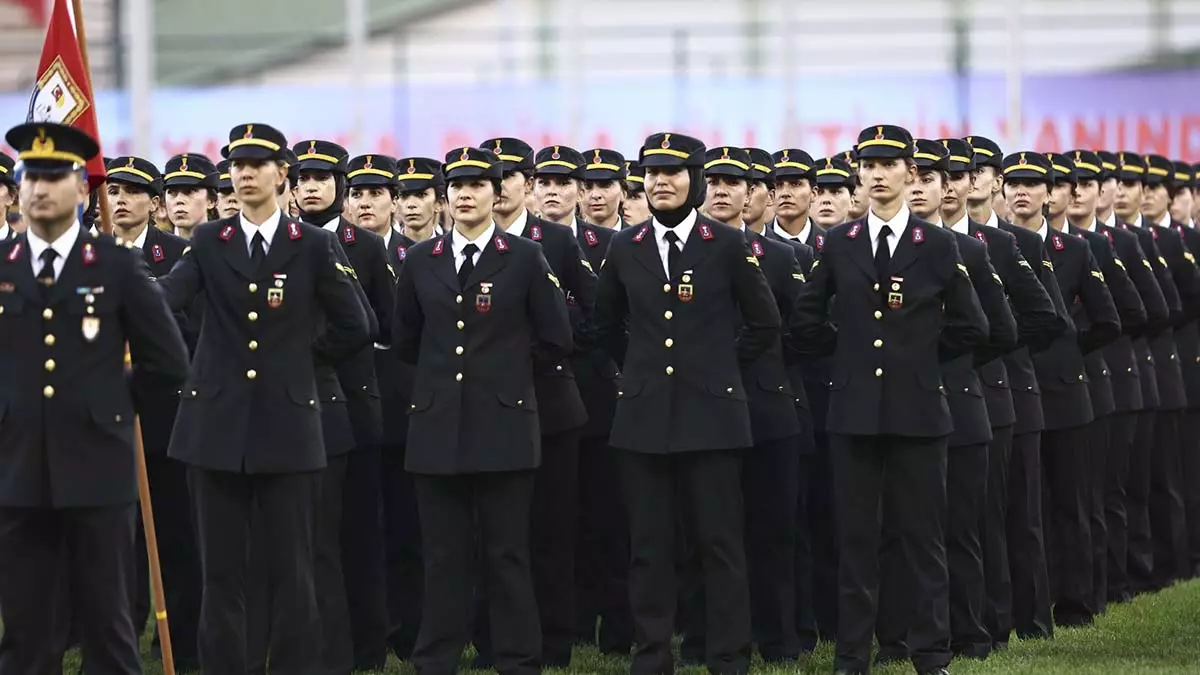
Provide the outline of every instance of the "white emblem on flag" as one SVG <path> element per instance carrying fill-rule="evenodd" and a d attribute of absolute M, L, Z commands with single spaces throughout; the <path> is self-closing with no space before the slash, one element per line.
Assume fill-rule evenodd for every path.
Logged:
<path fill-rule="evenodd" d="M 29 111 L 29 122 L 49 122 L 63 124 L 72 124 L 88 107 L 88 102 L 59 57 L 51 65 L 39 80 L 34 90 Z"/>

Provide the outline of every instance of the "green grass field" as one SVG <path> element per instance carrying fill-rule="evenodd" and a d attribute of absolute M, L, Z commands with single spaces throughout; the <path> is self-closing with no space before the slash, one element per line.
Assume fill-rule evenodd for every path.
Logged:
<path fill-rule="evenodd" d="M 957 661 L 950 668 L 955 675 L 1014 675 L 1032 673 L 1060 675 L 1186 675 L 1200 674 L 1200 580 L 1174 586 L 1157 594 L 1139 597 L 1129 604 L 1112 607 L 1091 627 L 1075 629 L 1058 629 L 1053 640 L 1013 642 L 1008 650 L 994 655 L 985 662 Z M 595 649 L 578 649 L 574 657 L 574 667 L 564 674 L 616 674 L 628 672 L 629 660 L 603 656 Z M 810 658 L 789 666 L 755 666 L 754 672 L 828 675 L 832 670 L 832 647 L 823 644 Z M 886 675 L 898 675 L 914 672 L 906 663 L 872 671 Z M 385 673 L 413 673 L 412 668 L 392 660 Z M 77 671 L 77 656 L 69 653 L 65 673 L 72 675 Z M 146 675 L 162 675 L 161 664 L 147 661 Z M 704 668 L 690 668 L 679 672 L 694 675 L 705 673 Z M 485 673 L 490 671 L 463 671 L 467 673 Z"/>

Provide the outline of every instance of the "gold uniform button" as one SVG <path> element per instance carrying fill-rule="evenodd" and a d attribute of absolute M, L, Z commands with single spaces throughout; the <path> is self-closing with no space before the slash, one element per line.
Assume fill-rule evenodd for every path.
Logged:
<path fill-rule="evenodd" d="M 673 367 L 668 365 L 665 369 L 665 372 L 668 376 L 673 375 L 674 371 Z"/>
<path fill-rule="evenodd" d="M 1176 359 L 1176 355 L 1175 354 L 1171 354 L 1169 358 L 1171 359 L 1169 360 L 1174 360 Z"/>
<path fill-rule="evenodd" d="M 252 340 L 248 343 L 248 347 L 250 351 L 256 351 L 258 348 L 259 344 L 256 340 Z"/>
<path fill-rule="evenodd" d="M 523 405 L 523 400 L 521 400 L 519 399 L 516 403 L 517 406 L 519 407 Z"/>
<path fill-rule="evenodd" d="M 664 284 L 663 289 L 664 293 L 669 293 L 671 289 L 671 285 L 669 284 Z"/>
<path fill-rule="evenodd" d="M 90 315 L 94 314 L 95 312 L 95 307 L 91 305 L 90 305 L 86 307 L 86 313 Z"/>
<path fill-rule="evenodd" d="M 727 387 L 726 392 L 728 394 L 732 394 L 734 391 L 735 390 L 731 387 Z"/>
<path fill-rule="evenodd" d="M 258 313 L 254 311 L 252 311 L 248 313 L 247 317 L 249 321 L 254 322 L 258 320 Z"/>
<path fill-rule="evenodd" d="M 53 334 L 49 334 L 44 337 L 44 344 L 51 347 L 55 345 L 56 339 Z"/>
<path fill-rule="evenodd" d="M 47 372 L 53 372 L 56 367 L 56 363 L 53 359 L 45 360 L 44 367 Z"/>
<path fill-rule="evenodd" d="M 1078 381 L 1083 381 L 1085 375 L 1081 374 L 1079 375 L 1078 376 Z"/>
<path fill-rule="evenodd" d="M 458 330 L 463 330 L 465 327 L 465 322 L 461 320 L 459 320 L 456 325 Z"/>
<path fill-rule="evenodd" d="M 883 369 L 878 367 L 875 371 L 875 376 L 880 378 L 883 374 Z"/>
<path fill-rule="evenodd" d="M 461 304 L 463 299 L 462 295 L 456 295 L 456 296 L 455 300 L 456 304 Z"/>
<path fill-rule="evenodd" d="M 667 320 L 671 320 L 673 317 L 673 312 L 669 310 L 668 310 L 664 312 L 664 318 Z"/>
<path fill-rule="evenodd" d="M 877 291 L 876 292 L 880 290 L 880 285 L 877 283 L 876 282 L 873 286 L 873 291 Z"/>
<path fill-rule="evenodd" d="M 332 395 L 330 400 L 332 401 L 330 402 L 335 402 L 337 401 L 337 397 L 336 395 Z"/>
<path fill-rule="evenodd" d="M 43 396 L 48 399 L 53 397 L 55 393 L 54 387 L 48 385 L 43 388 Z"/>
<path fill-rule="evenodd" d="M 192 397 L 196 397 L 198 392 L 196 391 L 198 390 L 192 390 L 191 389 L 190 394 Z"/>
<path fill-rule="evenodd" d="M 563 370 L 563 366 L 561 365 L 557 365 L 556 368 L 556 372 L 562 372 Z"/>
<path fill-rule="evenodd" d="M 247 370 L 246 375 L 247 379 L 252 380 L 256 379 L 257 373 L 255 369 Z"/>
<path fill-rule="evenodd" d="M 122 421 L 122 415 L 118 414 L 114 416 L 114 422 L 119 423 L 123 422 Z"/>
<path fill-rule="evenodd" d="M 1107 370 L 1102 370 L 1102 374 L 1103 376 L 1107 376 L 1109 374 Z"/>
<path fill-rule="evenodd" d="M 464 349 L 461 345 L 456 347 L 455 351 L 456 355 L 461 355 L 464 353 Z"/>
<path fill-rule="evenodd" d="M 44 320 L 52 320 L 54 315 L 53 309 L 47 308 L 43 310 L 42 316 Z M 2 312 L 4 308 L 0 307 L 0 312 Z"/>
<path fill-rule="evenodd" d="M 463 379 L 463 375 L 461 372 L 456 374 L 456 378 L 455 376 L 456 381 L 461 382 Z"/>
<path fill-rule="evenodd" d="M 876 348 L 880 348 L 883 346 L 883 342 L 881 339 L 877 339 L 873 342 L 873 346 Z"/>
<path fill-rule="evenodd" d="M 882 319 L 883 315 L 881 311 L 877 310 L 874 313 L 874 318 L 878 320 Z"/>
<path fill-rule="evenodd" d="M 309 400 L 308 405 L 309 403 L 310 407 L 315 407 L 316 405 L 316 401 L 314 400 Z"/>
<path fill-rule="evenodd" d="M 969 393 L 969 389 L 968 387 L 964 387 L 963 389 L 963 393 Z"/>
<path fill-rule="evenodd" d="M 664 343 L 665 347 L 668 348 L 672 348 L 674 343 L 672 338 L 667 338 Z"/>
<path fill-rule="evenodd" d="M 250 283 L 248 287 L 248 291 L 251 293 L 256 293 L 258 290 L 258 285 L 255 283 Z"/>
<path fill-rule="evenodd" d="M 2 306 L 0 306 L 0 314 L 1 316 L 4 312 L 5 308 Z M 47 310 L 45 311 L 49 311 L 51 310 Z"/>
<path fill-rule="evenodd" d="M 1133 369 L 1131 368 L 1127 368 L 1127 373 L 1132 373 L 1133 371 Z"/>

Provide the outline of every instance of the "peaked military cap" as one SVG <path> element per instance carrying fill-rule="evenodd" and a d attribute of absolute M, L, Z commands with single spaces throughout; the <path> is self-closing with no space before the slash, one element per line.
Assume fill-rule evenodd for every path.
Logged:
<path fill-rule="evenodd" d="M 288 180 L 293 187 L 298 183 L 299 177 L 299 161 L 297 156 L 290 148 L 284 148 L 282 160 L 287 171 Z"/>
<path fill-rule="evenodd" d="M 810 154 L 803 150 L 797 149 L 784 149 L 776 152 L 772 155 L 774 174 L 776 180 L 800 178 L 807 178 L 810 182 L 815 180 L 814 162 Z"/>
<path fill-rule="evenodd" d="M 497 160 L 494 153 L 477 148 L 463 147 L 449 151 L 446 155 L 442 170 L 444 178 L 447 182 L 462 178 L 480 178 L 488 180 L 500 180 L 503 176 L 502 163 Z"/>
<path fill-rule="evenodd" d="M 948 172 L 955 173 L 970 172 L 976 168 L 976 157 L 970 144 L 964 139 L 950 138 L 939 141 L 949 154 L 948 159 Z"/>
<path fill-rule="evenodd" d="M 1150 154 L 1145 156 L 1146 166 L 1146 185 L 1153 185 L 1166 184 L 1170 185 L 1174 183 L 1174 165 L 1170 160 L 1163 156 L 1155 154 Z"/>
<path fill-rule="evenodd" d="M 643 168 L 656 167 L 704 167 L 706 148 L 704 143 L 695 138 L 681 134 L 665 132 L 648 136 L 639 152 L 638 161 Z"/>
<path fill-rule="evenodd" d="M 613 150 L 600 148 L 594 148 L 583 153 L 587 161 L 584 173 L 584 179 L 589 181 L 624 180 L 626 176 L 626 163 L 623 155 Z"/>
<path fill-rule="evenodd" d="M 1190 164 L 1180 161 L 1173 161 L 1174 171 L 1174 181 L 1178 187 L 1194 187 L 1195 177 L 1195 170 Z"/>
<path fill-rule="evenodd" d="M 346 161 L 347 187 L 360 187 L 367 186 L 391 188 L 396 185 L 396 160 L 386 155 L 373 154 L 356 156 Z M 440 176 L 440 163 L 435 160 L 426 160 L 430 163 L 428 173 Z"/>
<path fill-rule="evenodd" d="M 858 158 L 854 149 L 850 149 L 838 153 L 851 168 L 853 171 L 857 171 L 858 167 Z"/>
<path fill-rule="evenodd" d="M 154 164 L 140 157 L 128 156 L 115 157 L 106 164 L 107 181 L 141 187 L 151 194 L 157 196 L 161 196 L 162 188 L 162 175 Z"/>
<path fill-rule="evenodd" d="M 843 156 L 839 155 L 815 160 L 816 172 L 816 177 L 815 181 L 818 186 L 844 186 L 848 187 L 854 185 L 854 176 L 852 168 Z"/>
<path fill-rule="evenodd" d="M 15 162 L 12 157 L 0 151 L 0 182 L 12 186 L 16 186 L 15 177 Z"/>
<path fill-rule="evenodd" d="M 534 153 L 532 147 L 520 139 L 505 137 L 500 137 L 487 140 L 480 144 L 479 148 L 489 151 L 494 155 L 494 159 L 500 162 L 504 173 L 519 171 L 529 173 L 534 170 Z"/>
<path fill-rule="evenodd" d="M 1193 179 L 1192 186 L 1194 190 L 1200 190 L 1200 163 L 1192 165 L 1193 169 Z"/>
<path fill-rule="evenodd" d="M 983 136 L 972 135 L 964 138 L 971 148 L 976 167 L 989 166 L 1002 171 L 1004 155 L 1000 147 L 995 141 Z"/>
<path fill-rule="evenodd" d="M 218 176 L 218 181 L 217 186 L 218 190 L 233 190 L 232 182 L 230 170 L 230 162 L 227 160 L 221 160 L 216 165 Z"/>
<path fill-rule="evenodd" d="M 760 148 L 745 148 L 749 155 L 751 163 L 750 177 L 751 181 L 760 181 L 765 183 L 769 186 L 774 186 L 774 161 L 770 153 Z"/>
<path fill-rule="evenodd" d="M 1031 180 L 1050 184 L 1054 182 L 1053 170 L 1050 160 L 1043 154 L 1033 151 L 1025 151 L 1008 155 L 1003 158 L 1002 173 L 1006 180 Z"/>
<path fill-rule="evenodd" d="M 625 160 L 626 185 L 632 192 L 644 191 L 644 180 L 645 170 L 637 160 Z"/>
<path fill-rule="evenodd" d="M 915 150 L 913 157 L 918 169 L 929 171 L 949 171 L 949 151 L 944 145 L 937 141 L 926 139 L 918 139 L 914 142 Z"/>
<path fill-rule="evenodd" d="M 1078 182 L 1078 176 L 1075 170 L 1075 165 L 1073 160 L 1070 156 L 1060 153 L 1045 153 L 1051 164 L 1053 178 L 1055 182 L 1068 182 L 1074 184 Z"/>
<path fill-rule="evenodd" d="M 864 129 L 860 132 L 855 149 L 859 159 L 878 158 L 882 159 L 897 158 L 909 158 L 913 156 L 914 150 L 913 138 L 909 131 L 901 127 L 893 125 L 876 125 Z"/>
<path fill-rule="evenodd" d="M 164 166 L 163 182 L 164 188 L 177 187 L 201 187 L 214 189 L 218 187 L 218 170 L 207 157 L 201 154 L 185 153 L 171 157 Z"/>
<path fill-rule="evenodd" d="M 1095 151 L 1101 162 L 1101 167 L 1105 174 L 1105 178 L 1115 178 L 1120 165 L 1120 161 L 1119 157 L 1116 153 L 1103 150 Z"/>
<path fill-rule="evenodd" d="M 50 123 L 25 123 L 8 130 L 5 138 L 8 144 L 18 152 L 17 159 L 22 162 L 24 172 L 59 173 L 83 169 L 87 161 L 99 154 L 99 144 L 89 134 L 72 126 Z"/>
<path fill-rule="evenodd" d="M 708 149 L 705 156 L 706 161 L 704 167 L 706 176 L 724 176 L 749 180 L 751 170 L 751 160 L 748 152 L 742 148 L 720 146 Z"/>
<path fill-rule="evenodd" d="M 236 125 L 230 132 L 228 145 L 222 149 L 222 156 L 230 160 L 241 159 L 265 161 L 266 160 L 285 160 L 287 147 L 286 138 L 280 131 L 266 124 L 256 123 Z"/>
<path fill-rule="evenodd" d="M 582 179 L 585 173 L 587 161 L 581 153 L 571 147 L 563 145 L 556 145 L 541 149 L 537 153 L 535 159 L 534 175 L 559 175 Z"/>
<path fill-rule="evenodd" d="M 1117 155 L 1117 166 L 1116 177 L 1121 181 L 1139 182 L 1144 184 L 1147 180 L 1146 161 L 1141 155 L 1130 152 L 1119 152 Z"/>
<path fill-rule="evenodd" d="M 411 157 L 395 160 L 396 181 L 401 191 L 423 191 L 428 188 L 440 188 L 444 183 L 440 169 L 440 164 L 437 160 L 423 157 Z"/>
<path fill-rule="evenodd" d="M 349 156 L 347 150 L 338 144 L 326 141 L 310 139 L 296 144 L 291 148 L 297 158 L 300 171 L 323 171 L 337 173 L 345 173 Z"/>
<path fill-rule="evenodd" d="M 1076 149 L 1068 154 L 1072 161 L 1077 179 L 1082 180 L 1103 180 L 1109 172 L 1104 166 L 1104 162 L 1096 152 Z"/>

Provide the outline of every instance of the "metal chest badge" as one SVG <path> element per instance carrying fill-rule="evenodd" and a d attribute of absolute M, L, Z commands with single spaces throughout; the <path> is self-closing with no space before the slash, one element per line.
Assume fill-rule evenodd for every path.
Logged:
<path fill-rule="evenodd" d="M 686 270 L 681 277 L 681 283 L 677 287 L 677 297 L 680 302 L 690 302 L 694 296 L 694 288 L 692 282 L 691 270 Z"/>
<path fill-rule="evenodd" d="M 94 306 L 95 299 L 95 295 L 104 292 L 104 287 L 81 287 L 76 289 L 77 293 L 84 295 L 86 306 L 86 315 L 82 318 L 81 325 L 81 332 L 84 339 L 90 343 L 95 341 L 98 337 L 101 325 L 100 318 L 95 315 L 96 310 Z"/>
<path fill-rule="evenodd" d="M 888 295 L 888 307 L 891 309 L 901 309 L 903 306 L 903 293 L 901 293 L 903 278 L 894 276 L 890 278 L 891 283 Z"/>
<path fill-rule="evenodd" d="M 270 309 L 278 309 L 283 304 L 284 296 L 284 288 L 280 287 L 267 289 L 267 304 Z"/>

